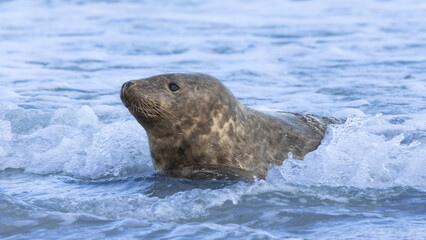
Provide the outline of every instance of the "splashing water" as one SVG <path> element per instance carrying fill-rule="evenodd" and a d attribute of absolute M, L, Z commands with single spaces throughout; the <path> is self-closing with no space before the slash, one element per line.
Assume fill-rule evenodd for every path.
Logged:
<path fill-rule="evenodd" d="M 426 116 L 419 114 L 413 119 L 397 125 L 390 123 L 388 119 L 381 115 L 373 117 L 355 118 L 348 118 L 345 124 L 330 127 L 324 140 L 317 150 L 308 154 L 303 161 L 288 159 L 280 167 L 275 167 L 269 172 L 272 179 L 282 177 L 283 181 L 289 183 L 311 185 L 326 185 L 335 187 L 344 186 L 354 187 L 363 189 L 368 188 L 386 188 L 402 186 L 420 188 L 423 192 L 426 188 L 425 181 L 425 175 L 422 168 L 426 162 L 422 156 L 426 156 L 425 138 L 416 134 L 425 130 L 425 126 L 417 126 Z"/>

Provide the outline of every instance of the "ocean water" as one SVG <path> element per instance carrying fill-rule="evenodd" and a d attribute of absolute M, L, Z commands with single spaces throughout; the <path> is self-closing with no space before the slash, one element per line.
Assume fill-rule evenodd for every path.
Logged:
<path fill-rule="evenodd" d="M 0 2 L 0 239 L 426 239 L 426 2 L 422 0 L 387 0 L 260 1 L 180 0 L 176 1 L 84 0 L 4 1 Z M 287 111 L 347 118 L 346 124 L 330 126 L 320 148 L 306 155 L 304 162 L 286 158 L 282 166 L 271 166 L 266 179 L 253 182 L 194 181 L 157 176 L 152 166 L 146 133 L 120 102 L 120 86 L 126 81 L 171 72 L 203 72 L 221 79 L 244 104 L 262 111 Z"/>

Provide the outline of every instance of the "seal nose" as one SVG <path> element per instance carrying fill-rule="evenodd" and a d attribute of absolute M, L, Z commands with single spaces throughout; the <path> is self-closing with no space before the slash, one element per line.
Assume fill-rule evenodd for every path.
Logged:
<path fill-rule="evenodd" d="M 135 84 L 134 82 L 130 81 L 126 82 L 122 85 L 120 96 L 120 97 L 122 101 L 125 105 L 127 108 L 128 101 L 128 97 L 126 93 L 126 92 L 131 86 Z"/>
<path fill-rule="evenodd" d="M 122 86 L 122 91 L 125 91 L 131 86 L 135 84 L 131 81 L 127 81 L 129 82 L 125 82 Z"/>

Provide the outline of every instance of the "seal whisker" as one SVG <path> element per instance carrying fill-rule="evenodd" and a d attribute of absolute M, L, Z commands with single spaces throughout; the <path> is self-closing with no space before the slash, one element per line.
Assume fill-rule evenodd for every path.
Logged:
<path fill-rule="evenodd" d="M 145 110 L 144 112 L 144 108 L 137 105 L 135 106 L 136 105 L 132 105 L 132 106 L 135 111 L 135 112 L 142 113 L 146 119 L 148 119 L 148 115 L 147 114 Z"/>
<path fill-rule="evenodd" d="M 151 106 L 148 108 L 158 116 L 163 118 L 163 116 L 161 112 L 159 111 L 154 107 Z"/>
<path fill-rule="evenodd" d="M 161 111 L 163 111 L 165 113 L 167 113 L 165 114 L 171 117 L 175 119 L 173 120 L 178 120 L 178 118 L 176 116 L 166 109 L 160 106 L 161 107 Z"/>
<path fill-rule="evenodd" d="M 151 106 L 152 110 L 159 114 L 160 116 L 164 117 L 163 111 L 162 111 L 161 107 L 157 106 L 159 105 L 153 105 L 155 106 Z"/>

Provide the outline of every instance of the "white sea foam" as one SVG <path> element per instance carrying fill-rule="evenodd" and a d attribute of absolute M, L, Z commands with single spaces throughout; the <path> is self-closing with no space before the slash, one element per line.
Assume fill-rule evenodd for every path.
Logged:
<path fill-rule="evenodd" d="M 22 168 L 29 172 L 41 174 L 63 173 L 71 176 L 94 179 L 107 176 L 119 176 L 131 173 L 150 173 L 154 171 L 151 164 L 146 134 L 140 125 L 134 120 L 113 122 L 104 124 L 100 122 L 97 116 L 89 106 L 75 107 L 58 109 L 50 115 L 39 111 L 22 109 L 10 104 L 4 104 L 3 118 L 0 122 L 1 143 L 0 154 L 3 159 L 0 163 L 0 169 L 13 168 Z M 402 123 L 392 124 L 389 118 L 384 116 L 366 117 L 351 110 L 341 115 L 350 116 L 344 124 L 331 126 L 323 142 L 317 150 L 308 154 L 303 161 L 288 159 L 279 167 L 272 167 L 267 178 L 289 183 L 313 185 L 350 186 L 361 188 L 382 188 L 398 186 L 409 186 L 425 189 L 424 181 L 425 151 L 424 138 L 415 134 L 426 130 L 424 113 L 416 115 Z M 96 108 L 99 113 L 106 114 L 110 111 L 116 111 L 114 107 Z M 15 121 L 13 126 L 9 120 Z"/>
<path fill-rule="evenodd" d="M 312 185 L 345 186 L 361 188 L 385 188 L 402 186 L 409 187 L 415 187 L 423 190 L 426 189 L 426 173 L 425 169 L 426 163 L 426 149 L 424 137 L 413 138 L 410 131 L 426 131 L 424 124 L 425 120 L 425 115 L 414 115 L 412 120 L 397 125 L 389 123 L 388 119 L 381 115 L 373 117 L 351 117 L 343 124 L 329 127 L 327 135 L 317 150 L 306 155 L 303 161 L 291 159 L 286 159 L 281 167 L 272 167 L 268 174 L 268 180 L 299 184 Z"/>
<path fill-rule="evenodd" d="M 19 108 L 11 110 L 5 114 L 14 120 L 17 115 L 21 117 L 22 121 L 17 122 L 13 128 L 8 120 L 0 120 L 0 127 L 2 147 L 0 149 L 0 153 L 3 158 L 0 164 L 0 169 L 13 168 L 22 168 L 28 172 L 42 174 L 62 173 L 85 178 L 96 178 L 108 176 L 117 176 L 121 174 L 153 172 L 150 161 L 147 138 L 145 133 L 136 121 L 118 122 L 104 124 L 99 122 L 98 117 L 88 105 L 81 107 L 63 108 L 57 110 L 51 115 L 39 111 L 27 110 Z"/>

